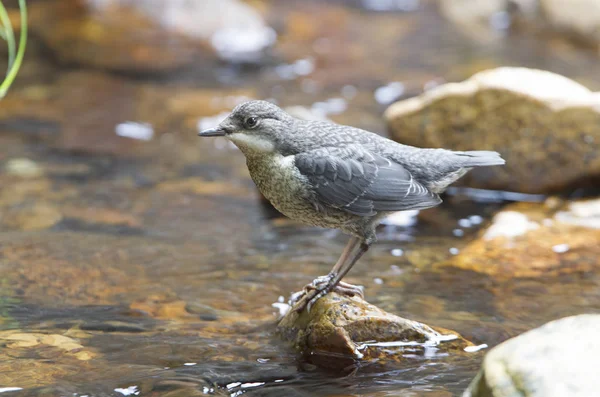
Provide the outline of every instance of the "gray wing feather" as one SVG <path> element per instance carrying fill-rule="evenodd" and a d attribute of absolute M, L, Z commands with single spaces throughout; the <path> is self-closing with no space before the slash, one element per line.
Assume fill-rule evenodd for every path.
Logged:
<path fill-rule="evenodd" d="M 441 200 L 438 195 L 431 192 L 414 178 L 403 166 L 379 155 L 371 152 L 357 145 L 350 145 L 343 147 L 327 147 L 295 155 L 295 165 L 308 180 L 314 190 L 318 206 L 323 206 L 337 208 L 359 216 L 373 216 L 379 211 L 396 211 L 428 208 L 439 204 Z"/>

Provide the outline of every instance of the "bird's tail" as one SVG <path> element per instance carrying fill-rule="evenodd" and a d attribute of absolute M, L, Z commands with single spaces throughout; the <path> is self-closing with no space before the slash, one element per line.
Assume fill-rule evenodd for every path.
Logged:
<path fill-rule="evenodd" d="M 505 160 L 501 157 L 499 153 L 494 151 L 455 151 L 454 154 L 460 157 L 462 167 L 473 167 L 488 166 L 501 165 L 505 164 Z"/>

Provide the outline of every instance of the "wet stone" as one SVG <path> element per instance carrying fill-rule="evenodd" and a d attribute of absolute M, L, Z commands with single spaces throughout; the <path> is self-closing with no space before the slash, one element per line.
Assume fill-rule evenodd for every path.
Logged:
<path fill-rule="evenodd" d="M 62 378 L 75 374 L 80 366 L 90 362 L 95 363 L 96 359 L 100 358 L 100 354 L 93 349 L 84 346 L 81 341 L 62 334 L 48 334 L 14 329 L 16 330 L 0 331 L 0 344 L 2 351 L 0 355 L 0 385 L 15 385 L 22 388 L 37 387 L 54 383 Z"/>
<path fill-rule="evenodd" d="M 6 163 L 5 167 L 7 174 L 24 178 L 35 178 L 43 175 L 44 171 L 38 164 L 31 160 L 26 158 L 16 158 L 10 160 Z"/>
<path fill-rule="evenodd" d="M 376 360 L 381 363 L 387 361 L 402 361 L 404 354 L 423 354 L 429 348 L 436 348 L 442 351 L 462 352 L 464 348 L 472 344 L 454 332 L 442 329 L 436 330 L 424 324 L 397 316 L 386 312 L 357 297 L 350 297 L 334 293 L 330 293 L 317 301 L 309 313 L 305 310 L 299 314 L 291 309 L 279 322 L 277 329 L 284 339 L 291 341 L 304 355 L 308 361 L 320 367 L 342 370 L 353 367 L 357 362 Z"/>
<path fill-rule="evenodd" d="M 30 9 L 31 19 L 30 26 L 41 38 L 59 60 L 65 63 L 74 63 L 117 71 L 154 73 L 174 70 L 193 63 L 198 50 L 203 50 L 202 43 L 195 43 L 183 36 L 167 32 L 146 16 L 131 7 L 116 6 L 100 8 L 93 7 L 89 2 L 78 0 L 34 2 Z"/>
<path fill-rule="evenodd" d="M 587 314 L 556 320 L 504 342 L 490 351 L 485 357 L 481 371 L 475 378 L 463 396 L 468 397 L 560 397 L 564 396 L 583 397 L 597 395 L 600 385 L 597 375 L 597 358 L 600 353 L 600 344 L 597 337 L 597 332 L 600 325 L 600 315 Z M 568 343 L 574 339 L 577 343 Z"/>
<path fill-rule="evenodd" d="M 155 295 L 152 295 L 143 300 L 134 302 L 129 306 L 133 310 L 140 311 L 154 318 L 163 319 L 178 319 L 191 317 L 191 314 L 187 311 L 186 302 L 183 301 L 176 298 L 167 297 Z"/>
<path fill-rule="evenodd" d="M 600 5 L 594 0 L 580 0 L 573 2 L 567 4 L 559 0 L 537 0 L 540 11 L 537 17 L 538 26 L 541 25 L 563 35 L 568 38 L 572 38 L 574 42 L 588 45 L 600 52 Z"/>
<path fill-rule="evenodd" d="M 49 228 L 55 225 L 61 221 L 62 215 L 59 210 L 55 206 L 43 203 L 35 203 L 37 204 L 21 205 L 10 208 L 4 215 L 1 222 L 7 227 L 11 229 L 22 230 L 40 230 Z"/>
<path fill-rule="evenodd" d="M 440 3 L 440 8 L 444 16 L 472 39 L 481 42 L 499 41 L 505 39 L 508 31 L 513 35 L 524 41 L 532 37 L 539 39 L 551 39 L 555 41 L 559 41 L 562 46 L 577 47 L 595 50 L 600 50 L 600 34 L 598 30 L 600 23 L 600 8 L 595 0 L 579 0 L 566 3 L 561 0 L 517 0 L 508 2 L 504 1 L 450 0 Z"/>
<path fill-rule="evenodd" d="M 216 310 L 209 306 L 198 302 L 190 302 L 185 305 L 185 310 L 189 313 L 197 315 L 201 320 L 206 321 L 215 321 L 219 319 L 219 315 L 217 314 Z"/>
<path fill-rule="evenodd" d="M 586 222 L 577 221 L 582 219 L 572 208 L 585 208 L 583 202 L 564 203 L 554 207 L 553 200 L 549 200 L 544 204 L 530 204 L 522 203 L 509 206 L 495 216 L 490 226 L 482 232 L 478 238 L 468 244 L 450 261 L 444 262 L 441 266 L 449 265 L 468 270 L 472 270 L 500 278 L 513 277 L 534 277 L 583 272 L 597 269 L 600 264 L 597 259 L 600 254 L 600 230 L 593 227 L 591 216 L 585 218 Z M 594 207 L 587 203 L 591 212 Z"/>
<path fill-rule="evenodd" d="M 253 6 L 255 4 L 238 0 L 206 0 L 193 2 L 177 0 L 167 2 L 160 0 L 139 0 L 134 3 L 135 9 L 150 18 L 157 24 L 169 32 L 176 33 L 191 39 L 200 40 L 210 46 L 224 60 L 237 63 L 261 63 L 267 49 L 275 42 L 276 34 L 274 30 L 265 24 L 261 15 Z M 95 3 L 108 8 L 114 4 L 114 0 L 95 0 Z M 124 3 L 129 6 L 133 4 L 128 1 L 122 0 L 115 3 Z"/>

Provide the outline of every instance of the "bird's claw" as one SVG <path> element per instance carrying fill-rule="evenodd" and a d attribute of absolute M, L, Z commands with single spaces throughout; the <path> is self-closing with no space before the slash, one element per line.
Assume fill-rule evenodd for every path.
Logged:
<path fill-rule="evenodd" d="M 331 284 L 336 275 L 331 273 L 327 275 L 319 277 L 309 284 L 304 287 L 304 293 L 295 304 L 295 312 L 301 313 L 305 307 L 309 313 L 313 306 L 318 300 L 332 291 L 349 296 L 359 296 L 361 299 L 364 298 L 364 287 L 350 284 L 341 281 L 335 285 Z"/>
<path fill-rule="evenodd" d="M 329 291 L 325 290 L 322 290 L 313 297 L 308 300 L 308 302 L 306 306 L 307 312 L 311 313 L 310 312 L 310 311 L 313 305 L 322 297 L 326 295 Z"/>

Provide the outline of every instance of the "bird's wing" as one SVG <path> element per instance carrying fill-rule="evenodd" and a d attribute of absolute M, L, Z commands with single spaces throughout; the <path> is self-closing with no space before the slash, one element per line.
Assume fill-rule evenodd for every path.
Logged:
<path fill-rule="evenodd" d="M 428 208 L 439 204 L 441 200 L 438 195 L 431 192 L 414 178 L 403 166 L 377 154 L 369 151 L 358 145 L 350 145 L 343 147 L 326 147 L 295 155 L 295 164 L 299 171 L 307 178 L 315 193 L 317 204 L 323 206 L 337 208 L 359 216 L 373 216 L 379 211 L 396 211 Z"/>

